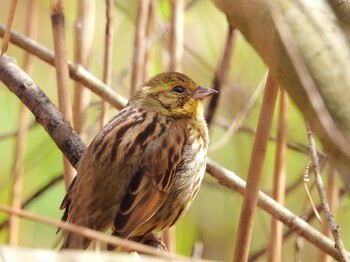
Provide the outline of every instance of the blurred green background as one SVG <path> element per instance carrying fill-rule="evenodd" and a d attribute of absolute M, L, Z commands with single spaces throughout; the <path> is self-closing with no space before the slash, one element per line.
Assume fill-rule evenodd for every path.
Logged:
<path fill-rule="evenodd" d="M 201 189 L 192 207 L 184 218 L 177 225 L 176 230 L 177 252 L 189 256 L 193 245 L 197 240 L 204 243 L 204 258 L 227 261 L 231 260 L 242 200 L 241 196 L 218 184 L 215 180 L 207 174 Z M 186 10 L 184 36 L 185 45 L 181 70 L 203 86 L 211 86 L 215 70 L 224 46 L 227 29 L 226 17 L 208 0 L 191 1 L 192 5 Z M 228 81 L 220 95 L 219 108 L 215 117 L 216 121 L 230 123 L 245 107 L 256 87 L 263 77 L 267 69 L 260 58 L 237 31 Z M 29 130 L 24 166 L 24 175 L 23 198 L 26 199 L 53 178 L 62 174 L 62 155 L 41 126 L 36 124 Z M 112 87 L 119 93 L 128 97 L 136 15 L 137 0 L 127 1 L 114 1 L 114 29 Z M 15 140 L 13 136 L 5 139 L 1 135 L 17 130 L 19 106 L 19 100 L 0 82 L 0 204 L 9 204 Z M 243 131 L 235 133 L 226 145 L 216 151 L 210 151 L 209 156 L 244 179 L 247 174 L 254 135 Z M 20 246 L 36 248 L 53 248 L 60 239 L 55 233 L 56 228 L 22 219 L 20 226 Z M 62 214 L 59 207 L 64 194 L 64 186 L 62 181 L 31 203 L 27 208 L 32 212 L 59 220 Z M 105 0 L 96 0 L 96 23 L 91 71 L 98 78 L 102 78 L 103 57 Z M 54 68 L 34 57 L 32 78 L 57 106 L 56 76 Z M 39 27 L 36 41 L 52 50 L 53 46 L 50 16 L 50 1 L 38 0 Z M 251 253 L 265 246 L 269 240 L 270 217 L 266 212 L 259 210 L 256 217 L 251 249 Z M 165 33 L 153 44 L 151 58 L 149 77 L 166 69 L 168 33 Z M 308 161 L 308 157 L 302 153 L 288 149 L 287 158 L 287 186 L 299 180 Z M 305 127 L 302 117 L 293 104 L 289 104 L 289 115 L 288 139 L 307 145 Z M 341 227 L 343 240 L 346 247 L 350 250 L 350 202 L 347 194 L 339 203 L 336 218 Z M 65 1 L 66 31 L 68 53 L 69 59 L 73 61 L 74 39 L 74 23 L 77 11 L 77 1 Z M 286 196 L 286 207 L 301 216 L 305 210 L 304 205 L 310 208 L 303 186 L 301 185 Z M 155 1 L 155 32 L 160 34 L 170 19 L 170 5 L 168 0 Z M 261 189 L 271 193 L 275 153 L 275 143 L 271 142 L 268 149 Z M 93 94 L 92 105 L 89 110 L 89 142 L 99 130 L 97 118 L 100 109 L 96 102 L 101 100 Z M 24 33 L 27 0 L 18 0 L 13 29 L 19 32 Z M 262 94 L 243 122 L 244 127 L 255 129 L 257 122 Z M 317 261 L 318 250 L 305 241 L 300 254 L 303 260 Z M 284 242 L 283 249 L 284 261 L 294 261 L 295 235 Z M 211 127 L 211 145 L 219 140 L 226 130 L 218 125 Z M 23 50 L 11 45 L 7 54 L 15 57 L 19 65 L 23 64 Z M 9 0 L 0 0 L 0 23 L 6 23 Z M 0 244 L 7 243 L 7 230 L 1 230 L 0 235 Z M 0 212 L 0 223 L 7 218 L 6 214 Z M 313 193 L 315 203 L 319 202 L 316 192 Z M 315 228 L 321 228 L 320 223 L 313 221 Z M 271 135 L 275 136 L 276 120 Z M 109 116 L 115 114 L 118 110 L 112 109 Z M 30 122 L 35 122 L 34 117 L 30 114 Z M 265 261 L 267 257 L 263 256 L 259 261 Z"/>

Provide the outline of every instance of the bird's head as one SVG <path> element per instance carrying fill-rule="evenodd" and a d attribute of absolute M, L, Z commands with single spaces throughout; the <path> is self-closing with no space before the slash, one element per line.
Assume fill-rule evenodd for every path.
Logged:
<path fill-rule="evenodd" d="M 190 117 L 197 116 L 202 113 L 202 101 L 218 92 L 215 90 L 201 87 L 191 79 L 185 75 L 177 72 L 167 72 L 155 76 L 148 81 L 138 89 L 135 95 L 131 100 L 140 102 L 145 106 L 156 110 L 168 116 L 175 117 Z"/>

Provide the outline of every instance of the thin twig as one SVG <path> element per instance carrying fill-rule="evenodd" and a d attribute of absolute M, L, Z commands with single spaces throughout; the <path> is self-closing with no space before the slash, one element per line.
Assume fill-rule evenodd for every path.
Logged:
<path fill-rule="evenodd" d="M 266 73 L 249 99 L 242 111 L 238 114 L 227 128 L 227 130 L 224 135 L 220 138 L 221 139 L 210 146 L 209 151 L 214 151 L 219 149 L 223 146 L 227 144 L 231 137 L 240 127 L 250 111 L 257 100 L 259 96 L 264 89 L 266 84 L 266 80 L 268 73 Z"/>
<path fill-rule="evenodd" d="M 11 28 L 15 12 L 17 4 L 17 0 L 11 0 L 10 8 L 9 8 L 7 20 L 6 24 L 6 28 L 2 45 L 0 55 L 0 59 L 6 52 L 8 48 L 10 36 Z"/>
<path fill-rule="evenodd" d="M 289 149 L 303 154 L 308 155 L 308 148 L 305 144 L 291 140 L 287 140 L 287 145 Z M 239 132 L 254 136 L 255 136 L 256 132 L 254 129 L 247 126 L 241 126 L 237 128 L 237 132 Z M 237 125 L 233 123 L 229 124 L 225 121 L 221 119 L 214 119 L 214 124 L 215 124 L 225 129 L 229 129 L 231 125 Z M 323 160 L 325 158 L 325 154 L 319 151 L 318 152 L 319 157 Z M 269 136 L 269 140 L 274 142 L 278 139 L 277 138 L 273 136 Z M 209 148 L 209 151 L 213 150 L 217 149 L 215 148 L 213 149 Z M 214 143 L 212 146 L 216 145 Z M 226 136 L 225 133 L 224 136 Z M 302 179 L 302 177 L 299 178 Z"/>
<path fill-rule="evenodd" d="M 81 66 L 68 61 L 70 77 L 76 81 L 80 82 L 84 86 L 109 103 L 113 106 L 118 109 L 122 109 L 128 101 L 125 98 L 117 94 L 110 88 L 97 78 Z M 18 33 L 12 30 L 11 31 L 11 36 L 10 41 L 14 44 L 49 64 L 53 66 L 55 65 L 55 61 L 54 54 L 52 51 L 33 40 Z M 4 26 L 0 24 L 0 36 L 3 36 L 5 30 Z"/>
<path fill-rule="evenodd" d="M 320 223 L 322 223 L 322 220 L 320 215 L 316 207 L 316 205 L 315 205 L 310 192 L 304 180 L 304 185 L 305 191 L 307 195 L 307 197 L 312 208 L 315 214 L 315 216 Z"/>
<path fill-rule="evenodd" d="M 206 60 L 195 50 L 187 44 L 185 42 L 184 47 L 184 51 L 186 51 L 188 55 L 189 55 L 195 59 L 198 63 L 199 64 L 204 68 L 202 69 L 206 69 L 207 72 L 205 73 L 211 74 L 214 70 L 215 72 L 215 68 L 210 62 Z"/>
<path fill-rule="evenodd" d="M 95 0 L 78 0 L 77 17 L 75 23 L 74 63 L 81 65 L 88 70 L 89 70 L 91 62 L 94 35 L 95 15 Z M 73 125 L 83 141 L 87 141 L 88 110 L 91 98 L 91 92 L 89 89 L 85 88 L 78 82 L 74 82 L 74 91 L 73 114 Z"/>
<path fill-rule="evenodd" d="M 258 260 L 261 256 L 265 254 L 267 250 L 267 246 L 266 246 L 258 250 L 253 254 L 250 256 L 248 261 L 251 262 Z M 305 212 L 306 213 L 302 217 L 306 222 L 310 224 L 311 221 L 316 217 L 313 208 L 312 208 Z M 291 228 L 288 229 L 288 230 L 284 232 L 283 237 L 284 240 L 286 240 L 292 236 L 294 236 L 294 230 Z M 337 198 L 342 198 L 345 194 L 346 191 L 344 190 L 342 191 L 340 191 L 339 196 L 337 194 Z M 323 212 L 322 211 L 322 207 L 321 204 L 318 204 L 316 208 L 319 213 Z M 323 253 L 325 252 L 321 249 L 318 250 L 322 251 Z"/>
<path fill-rule="evenodd" d="M 218 103 L 221 92 L 220 91 L 227 81 L 227 77 L 228 78 L 233 50 L 235 35 L 235 28 L 229 25 L 228 27 L 226 39 L 224 48 L 222 53 L 213 79 L 212 86 L 215 90 L 219 91 L 215 97 L 211 97 L 207 110 L 206 119 L 208 126 L 210 126 L 212 122 Z"/>
<path fill-rule="evenodd" d="M 113 38 L 113 5 L 112 0 L 107 0 L 105 1 L 106 5 L 106 10 L 105 15 L 106 19 L 105 26 L 105 30 L 104 53 L 103 76 L 103 82 L 108 86 L 112 85 L 111 84 L 112 62 L 112 56 L 113 44 L 112 46 Z M 101 104 L 100 127 L 102 128 L 107 121 L 108 119 L 108 112 L 109 107 L 108 103 L 102 100 Z"/>
<path fill-rule="evenodd" d="M 66 222 L 59 221 L 32 213 L 24 210 L 10 208 L 0 204 L 0 211 L 12 214 L 48 225 L 58 227 L 63 229 L 83 236 L 93 240 L 97 240 L 111 244 L 117 246 L 121 246 L 144 253 L 160 257 L 175 259 L 175 258 L 184 260 L 186 257 L 165 252 L 160 252 L 156 249 L 133 241 L 120 238 L 119 237 L 111 236 L 105 234 L 85 227 L 79 226 Z"/>
<path fill-rule="evenodd" d="M 0 141 L 2 140 L 6 140 L 6 139 L 14 137 L 18 135 L 18 130 L 19 129 L 7 132 L 0 134 Z M 38 123 L 34 120 L 30 122 L 26 128 L 29 130 L 36 126 L 37 126 Z"/>
<path fill-rule="evenodd" d="M 345 262 L 350 261 L 350 259 L 347 254 L 340 236 L 340 226 L 335 224 L 333 216 L 330 210 L 328 202 L 326 193 L 323 185 L 321 173 L 319 167 L 319 162 L 317 154 L 316 146 L 315 142 L 310 126 L 306 123 L 308 134 L 309 143 L 310 149 L 310 153 L 316 184 L 324 212 L 327 219 L 328 224 L 331 231 L 334 239 L 336 243 L 336 248 L 340 251 L 341 255 L 341 260 Z"/>
<path fill-rule="evenodd" d="M 340 259 L 341 255 L 338 249 L 334 247 L 334 242 L 315 229 L 309 224 L 299 217 L 297 216 L 264 193 L 260 191 L 258 195 L 258 206 L 280 221 L 294 232 L 300 235 L 311 243 L 331 256 L 335 259 Z M 210 175 L 217 179 L 219 183 L 240 194 L 243 195 L 246 189 L 246 182 L 232 172 L 226 169 L 208 158 L 206 170 Z"/>
<path fill-rule="evenodd" d="M 329 202 L 330 209 L 332 213 L 335 213 L 337 209 L 339 198 L 339 191 L 336 182 L 336 173 L 335 169 L 332 165 L 328 165 L 327 180 L 327 189 L 326 187 L 327 193 L 327 198 Z M 331 237 L 332 234 L 327 223 L 323 223 L 322 226 L 322 231 L 325 236 L 330 237 Z M 319 252 L 319 256 L 318 261 L 321 262 L 326 262 L 330 259 L 329 258 L 327 254 L 321 250 Z"/>
<path fill-rule="evenodd" d="M 278 90 L 278 85 L 269 73 L 267 80 L 257 128 L 257 133 L 254 142 L 247 179 L 247 186 L 244 195 L 241 211 L 239 225 L 237 232 L 233 256 L 233 262 L 243 261 L 247 261 L 248 257 L 254 221 L 259 190 L 261 181 L 269 137 Z"/>
<path fill-rule="evenodd" d="M 321 224 L 322 222 L 322 220 L 320 215 L 313 200 L 312 196 L 308 187 L 307 184 L 310 180 L 309 176 L 311 161 L 308 161 L 308 162 L 304 170 L 303 176 L 303 183 L 305 191 L 307 195 L 307 197 L 311 206 L 314 211 L 316 217 Z M 311 187 L 312 189 L 315 185 L 315 184 L 314 182 Z"/>
<path fill-rule="evenodd" d="M 284 205 L 285 196 L 286 166 L 287 137 L 288 123 L 288 96 L 286 91 L 281 87 L 280 98 L 280 102 L 278 123 L 277 136 L 276 153 L 274 170 L 273 187 L 273 197 L 276 201 L 282 205 Z M 271 218 L 271 228 L 269 244 L 268 251 L 268 261 L 276 262 L 281 261 L 282 255 L 283 226 L 281 222 L 274 218 Z"/>

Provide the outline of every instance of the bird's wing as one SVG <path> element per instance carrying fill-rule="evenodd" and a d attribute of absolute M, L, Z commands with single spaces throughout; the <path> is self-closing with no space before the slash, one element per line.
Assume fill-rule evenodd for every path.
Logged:
<path fill-rule="evenodd" d="M 123 183 L 119 183 L 123 179 L 110 175 L 112 167 L 120 166 L 125 160 L 125 150 L 121 149 L 121 144 L 126 133 L 130 133 L 134 132 L 134 126 L 142 125 L 146 118 L 146 114 L 140 112 L 129 107 L 127 107 L 108 122 L 95 138 L 85 152 L 79 163 L 77 176 L 73 180 L 70 185 L 68 191 L 63 200 L 60 207 L 61 210 L 65 209 L 62 219 L 64 221 L 76 222 L 80 218 L 76 216 L 87 216 L 90 208 L 95 211 L 96 207 L 91 206 L 99 203 L 95 201 L 99 194 L 95 194 L 97 190 L 105 190 L 109 186 L 108 179 L 116 181 L 114 184 L 120 187 L 112 189 L 119 192 L 123 191 Z M 79 206 L 76 209 L 79 214 L 72 214 L 73 206 Z M 91 223 L 95 223 L 91 218 L 88 219 Z M 90 225 L 84 224 L 84 226 L 92 226 Z"/>
<path fill-rule="evenodd" d="M 125 237 L 129 236 L 149 220 L 158 210 L 167 198 L 170 191 L 177 168 L 182 158 L 182 152 L 185 141 L 184 131 L 179 128 L 172 126 L 155 138 L 152 133 L 147 135 L 146 139 L 151 139 L 152 142 L 143 152 L 132 180 L 131 181 L 129 188 L 124 197 L 115 218 L 114 225 L 114 234 L 120 236 Z M 152 231 L 152 228 L 144 230 Z"/>

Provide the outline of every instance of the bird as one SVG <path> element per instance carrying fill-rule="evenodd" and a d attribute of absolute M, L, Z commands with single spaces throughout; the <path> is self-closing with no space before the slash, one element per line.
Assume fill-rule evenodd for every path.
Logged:
<path fill-rule="evenodd" d="M 124 108 L 111 119 L 101 130 L 93 140 L 78 163 L 77 174 L 71 183 L 60 207 L 64 212 L 61 220 L 102 232 L 112 229 L 112 235 L 141 242 L 155 241 L 167 249 L 156 233 L 173 226 L 186 212 L 191 205 L 198 191 L 205 172 L 209 139 L 208 130 L 203 111 L 203 100 L 217 93 L 215 89 L 207 88 L 200 86 L 187 75 L 177 72 L 164 72 L 153 77 L 140 86 Z M 62 249 L 86 249 L 91 244 L 91 240 L 86 237 L 63 230 L 63 242 Z M 116 248 L 108 245 L 107 250 Z"/>

